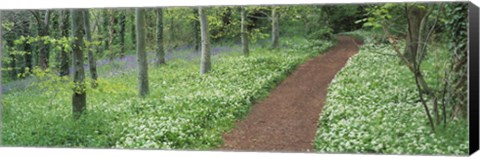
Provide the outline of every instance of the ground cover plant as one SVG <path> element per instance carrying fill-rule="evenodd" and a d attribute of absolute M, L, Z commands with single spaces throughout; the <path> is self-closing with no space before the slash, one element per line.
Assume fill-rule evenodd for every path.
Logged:
<path fill-rule="evenodd" d="M 349 33 L 364 37 L 366 44 L 362 46 L 360 52 L 351 58 L 346 65 L 336 76 L 329 86 L 327 100 L 320 117 L 317 134 L 315 140 L 315 147 L 317 151 L 322 152 L 380 153 L 395 154 L 448 154 L 465 155 L 468 151 L 468 129 L 466 119 L 456 119 L 449 122 L 447 127 L 439 126 L 436 134 L 432 132 L 417 93 L 415 83 L 410 72 L 407 67 L 399 63 L 399 59 L 391 46 L 387 44 L 375 44 L 374 34 L 364 31 Z M 426 82 L 438 85 L 432 88 L 441 88 L 443 73 L 449 52 L 445 46 L 437 45 L 430 50 L 435 52 L 428 56 L 424 62 Z"/>
<path fill-rule="evenodd" d="M 87 114 L 78 120 L 71 118 L 70 91 L 72 84 L 68 82 L 66 77 L 59 77 L 50 72 L 38 70 L 34 71 L 37 82 L 25 90 L 9 93 L 4 96 L 4 137 L 5 145 L 18 146 L 90 147 L 119 148 L 151 148 L 174 149 L 204 149 L 213 148 L 222 143 L 221 134 L 227 130 L 232 128 L 235 120 L 241 118 L 248 112 L 252 103 L 261 99 L 303 61 L 324 51 L 334 43 L 327 41 L 318 41 L 298 40 L 296 41 L 286 41 L 285 46 L 290 47 L 283 50 L 273 51 L 266 49 L 257 48 L 253 50 L 250 57 L 244 57 L 238 51 L 214 57 L 214 70 L 208 75 L 198 75 L 198 57 L 191 62 L 181 59 L 171 60 L 167 65 L 150 69 L 151 92 L 146 98 L 138 98 L 136 88 L 136 77 L 125 73 L 103 78 L 98 78 L 98 88 L 87 88 L 88 100 Z M 317 47 L 316 51 L 305 51 L 311 47 Z M 288 43 L 296 43 L 295 47 Z"/>

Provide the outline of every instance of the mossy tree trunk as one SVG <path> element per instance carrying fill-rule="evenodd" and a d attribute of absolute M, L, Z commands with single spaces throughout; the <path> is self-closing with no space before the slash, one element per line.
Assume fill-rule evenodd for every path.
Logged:
<path fill-rule="evenodd" d="M 198 12 L 200 19 L 201 39 L 202 43 L 201 52 L 201 59 L 200 72 L 201 74 L 205 74 L 209 72 L 211 69 L 211 64 L 210 43 L 210 39 L 208 29 L 208 20 L 206 15 L 204 11 L 204 8 L 200 7 L 198 8 Z"/>
<path fill-rule="evenodd" d="M 193 42 L 194 47 L 193 45 L 195 51 L 198 52 L 200 48 L 200 41 L 201 43 L 200 34 L 200 27 L 198 13 L 198 8 L 193 8 L 192 10 L 194 15 L 194 19 L 192 21 L 192 28 L 194 37 Z"/>
<path fill-rule="evenodd" d="M 60 76 L 66 76 L 70 74 L 70 52 L 69 52 L 63 48 L 62 47 L 60 54 L 59 61 L 60 59 Z M 60 20 L 61 21 L 60 26 L 61 36 L 66 37 L 70 36 L 69 35 L 69 27 L 70 21 L 69 17 L 70 15 L 68 10 L 63 10 L 61 11 Z"/>
<path fill-rule="evenodd" d="M 120 13 L 119 21 L 118 21 L 120 25 L 119 38 L 120 36 L 120 56 L 122 59 L 125 55 L 125 38 L 126 22 L 126 11 L 122 10 Z"/>
<path fill-rule="evenodd" d="M 157 8 L 156 11 L 156 27 L 157 25 L 156 34 L 156 64 L 158 65 L 165 64 L 165 57 L 164 48 L 163 29 L 163 12 L 162 8 Z"/>
<path fill-rule="evenodd" d="M 86 108 L 86 95 L 84 77 L 85 79 L 84 64 L 84 57 L 83 52 L 84 48 L 84 44 L 83 40 L 84 36 L 84 19 L 83 10 L 77 9 L 72 9 L 71 12 L 73 37 L 74 37 L 72 45 L 73 54 L 73 58 L 74 80 L 73 79 L 74 85 L 72 102 L 72 106 L 73 114 L 74 118 L 77 119 L 85 112 Z"/>
<path fill-rule="evenodd" d="M 249 46 L 248 31 L 246 27 L 247 22 L 246 19 L 246 15 L 247 13 L 244 7 L 242 5 L 241 10 L 241 37 L 242 47 L 242 51 L 244 55 L 244 56 L 248 57 L 249 55 Z"/>
<path fill-rule="evenodd" d="M 48 10 L 44 12 L 43 20 L 41 15 L 42 15 L 41 11 L 33 11 L 31 12 L 33 15 L 37 23 L 37 32 L 39 37 L 48 36 L 49 34 L 49 27 L 50 11 Z M 38 59 L 37 64 L 43 69 L 47 69 L 48 67 L 49 51 L 49 47 L 46 43 L 45 45 L 43 40 L 40 40 L 38 43 L 39 50 L 38 55 Z"/>
<path fill-rule="evenodd" d="M 96 82 L 98 77 L 97 72 L 95 55 L 93 54 L 92 47 L 92 43 L 93 41 L 91 36 L 90 23 L 90 14 L 88 10 L 84 10 L 83 12 L 84 16 L 83 21 L 84 19 L 84 26 L 86 38 L 89 43 L 85 50 L 86 50 L 88 54 L 89 70 L 91 75 L 92 83 L 92 87 L 96 88 L 97 84 Z"/>
<path fill-rule="evenodd" d="M 273 7 L 272 10 L 271 16 L 272 24 L 272 36 L 271 34 L 272 40 L 272 48 L 274 49 L 278 48 L 279 44 L 279 35 L 280 37 L 279 30 L 279 16 L 277 11 L 277 7 Z"/>
<path fill-rule="evenodd" d="M 144 9 L 140 8 L 136 8 L 135 12 L 136 34 L 136 51 L 137 55 L 138 71 L 138 93 L 140 97 L 144 97 L 145 96 L 149 93 L 148 76 L 148 66 L 146 57 L 145 46 L 145 32 Z"/>
<path fill-rule="evenodd" d="M 102 19 L 103 25 L 102 23 L 103 29 L 103 36 L 102 34 L 103 42 L 103 49 L 104 51 L 108 50 L 110 45 L 109 44 L 109 17 L 108 13 L 109 11 L 110 10 L 106 9 L 102 11 Z"/>

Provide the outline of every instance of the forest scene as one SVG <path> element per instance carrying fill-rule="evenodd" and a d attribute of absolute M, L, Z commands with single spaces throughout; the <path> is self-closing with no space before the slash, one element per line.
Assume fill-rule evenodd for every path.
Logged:
<path fill-rule="evenodd" d="M 225 6 L 126 8 L 55 9 L 35 10 L 0 10 L 1 91 L 0 120 L 0 145 L 5 146 L 187 150 L 310 152 L 321 153 L 422 154 L 449 155 L 466 155 L 469 149 L 468 116 L 468 37 L 468 3 L 460 2 L 438 3 L 376 3 L 372 4 Z"/>

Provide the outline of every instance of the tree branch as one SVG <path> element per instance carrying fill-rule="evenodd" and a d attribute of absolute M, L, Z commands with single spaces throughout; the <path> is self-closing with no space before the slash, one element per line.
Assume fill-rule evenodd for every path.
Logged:
<path fill-rule="evenodd" d="M 438 13 L 433 25 L 432 26 L 427 34 L 427 35 L 424 42 L 423 43 L 423 47 L 421 49 L 422 51 L 420 52 L 425 52 L 426 50 L 427 45 L 428 41 L 430 38 L 433 31 L 434 30 L 436 25 L 438 21 L 440 16 L 440 12 L 442 12 L 444 7 L 444 3 L 441 3 L 440 7 L 438 8 L 440 8 L 439 13 Z M 420 61 L 423 60 L 423 55 L 422 55 L 420 60 Z"/>
<path fill-rule="evenodd" d="M 35 18 L 38 24 L 40 24 L 40 20 L 39 13 L 35 11 L 31 10 L 27 10 L 32 13 L 32 14 Z"/>
<path fill-rule="evenodd" d="M 271 18 L 269 17 L 263 17 L 251 15 L 246 15 L 249 17 L 251 17 L 259 19 L 266 19 L 271 20 Z"/>

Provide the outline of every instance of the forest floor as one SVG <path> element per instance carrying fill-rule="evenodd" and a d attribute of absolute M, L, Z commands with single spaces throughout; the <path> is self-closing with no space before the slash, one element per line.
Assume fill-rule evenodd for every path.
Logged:
<path fill-rule="evenodd" d="M 236 127 L 230 132 L 223 135 L 224 144 L 220 150 L 253 151 L 276 151 L 299 152 L 307 152 L 314 151 L 314 146 L 313 142 L 317 128 L 317 123 L 327 95 L 327 90 L 328 86 L 338 71 L 341 70 L 349 58 L 358 52 L 358 46 L 362 42 L 346 36 L 339 36 L 337 45 L 321 55 L 312 59 L 301 65 L 275 89 L 274 89 L 266 99 L 253 106 L 248 116 L 244 119 L 236 123 Z"/>
<path fill-rule="evenodd" d="M 129 71 L 137 68 L 137 59 L 136 54 L 130 54 L 123 57 L 118 57 L 114 59 L 102 59 L 98 60 L 96 64 L 97 68 L 97 72 L 99 77 L 110 77 L 115 75 L 128 73 Z M 200 51 L 190 50 L 189 46 L 184 46 L 173 49 L 169 49 L 165 51 L 165 60 L 168 61 L 176 59 L 181 59 L 189 61 L 200 58 Z M 2 93 L 8 93 L 17 90 L 24 90 L 36 80 L 32 78 L 28 78 L 26 79 L 19 79 L 8 83 L 2 84 Z M 211 50 L 211 55 L 218 55 L 224 53 L 232 53 L 239 45 L 237 43 L 237 47 L 231 46 L 226 46 L 214 45 Z M 151 67 L 154 63 L 154 52 L 149 52 L 147 53 L 150 57 L 149 64 Z M 84 67 L 86 76 L 89 76 L 89 65 L 85 63 Z M 104 66 L 112 66 L 106 71 L 99 71 L 99 69 Z M 73 69 L 71 66 L 70 70 L 70 74 L 73 74 Z M 184 53 L 177 53 L 182 52 Z"/>

